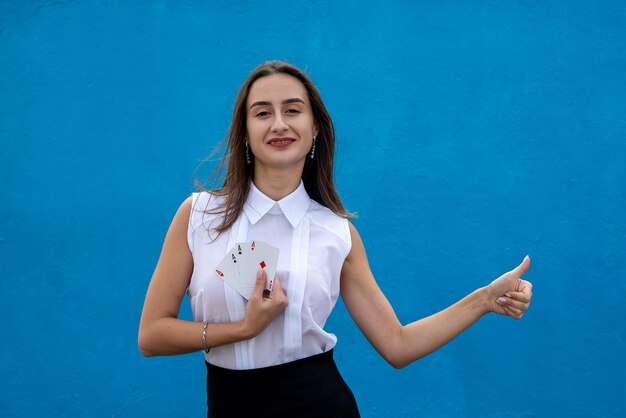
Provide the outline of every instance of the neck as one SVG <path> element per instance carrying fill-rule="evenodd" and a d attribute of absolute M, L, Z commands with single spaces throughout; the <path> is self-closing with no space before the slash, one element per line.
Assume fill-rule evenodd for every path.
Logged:
<path fill-rule="evenodd" d="M 278 201 L 290 194 L 298 188 L 301 180 L 302 170 L 291 170 L 262 167 L 255 167 L 254 180 L 255 186 L 264 194 L 273 200 Z"/>

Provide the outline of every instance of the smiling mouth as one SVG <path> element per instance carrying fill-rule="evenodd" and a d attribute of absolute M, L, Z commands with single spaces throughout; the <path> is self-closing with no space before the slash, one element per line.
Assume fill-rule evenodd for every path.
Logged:
<path fill-rule="evenodd" d="M 290 137 L 282 137 L 280 138 L 273 138 L 268 141 L 269 146 L 270 145 L 279 146 L 285 146 L 295 142 L 295 139 Z"/>

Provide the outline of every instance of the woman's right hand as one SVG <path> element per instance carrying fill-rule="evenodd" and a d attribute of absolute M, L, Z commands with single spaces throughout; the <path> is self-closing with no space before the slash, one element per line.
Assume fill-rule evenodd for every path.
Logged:
<path fill-rule="evenodd" d="M 244 326 L 252 339 L 263 331 L 288 305 L 288 300 L 280 283 L 278 276 L 276 276 L 271 291 L 265 291 L 266 279 L 266 275 L 265 271 L 259 268 L 257 272 L 255 287 L 251 297 L 248 301 L 246 309 L 246 315 L 244 321 Z"/>

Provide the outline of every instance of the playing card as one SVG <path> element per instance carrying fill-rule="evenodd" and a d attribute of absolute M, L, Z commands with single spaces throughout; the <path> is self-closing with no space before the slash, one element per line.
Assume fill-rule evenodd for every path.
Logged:
<path fill-rule="evenodd" d="M 271 290 L 275 276 L 278 260 L 279 250 L 265 243 L 257 241 L 243 243 L 237 243 L 234 248 L 228 251 L 225 257 L 219 264 L 216 270 L 217 275 L 236 291 L 248 300 L 252 294 L 256 281 L 256 274 L 260 266 L 266 273 L 266 289 Z"/>
<path fill-rule="evenodd" d="M 242 251 L 245 262 L 241 265 L 240 276 L 241 280 L 246 283 L 245 287 L 250 290 L 251 295 L 256 279 L 256 274 L 260 266 L 266 273 L 266 283 L 265 290 L 272 290 L 273 282 L 275 277 L 279 253 L 278 249 L 266 243 L 258 241 L 253 241 L 246 243 L 242 243 Z"/>
<path fill-rule="evenodd" d="M 216 269 L 217 275 L 236 291 L 242 294 L 242 287 L 240 277 L 239 266 L 243 264 L 243 260 L 234 247 L 233 249 L 229 250 L 223 260 L 218 265 Z"/>

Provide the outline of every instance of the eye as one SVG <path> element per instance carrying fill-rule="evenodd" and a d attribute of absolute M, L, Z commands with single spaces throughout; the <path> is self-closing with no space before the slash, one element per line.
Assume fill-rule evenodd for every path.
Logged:
<path fill-rule="evenodd" d="M 287 110 L 286 113 L 295 114 L 301 113 L 299 109 L 295 108 L 291 108 Z"/>
<path fill-rule="evenodd" d="M 267 111 L 261 111 L 256 114 L 256 117 L 264 117 L 269 115 L 269 112 Z"/>

